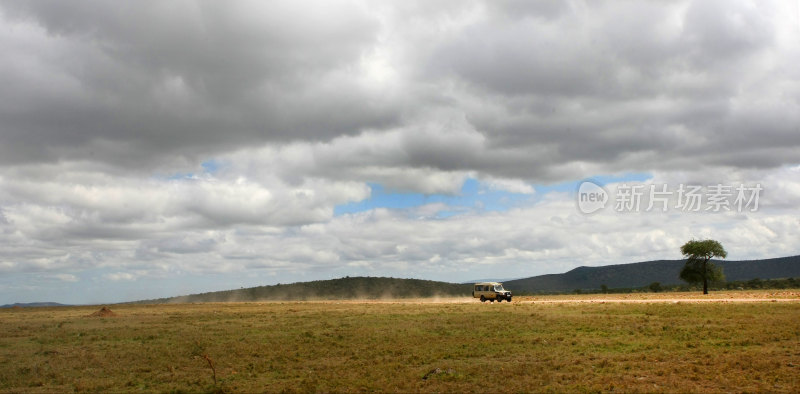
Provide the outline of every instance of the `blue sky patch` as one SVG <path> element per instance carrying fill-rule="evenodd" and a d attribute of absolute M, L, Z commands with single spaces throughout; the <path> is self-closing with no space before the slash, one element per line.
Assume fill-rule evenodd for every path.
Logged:
<path fill-rule="evenodd" d="M 338 215 L 367 211 L 378 208 L 401 209 L 407 209 L 430 204 L 440 203 L 449 206 L 451 209 L 438 212 L 437 217 L 443 218 L 448 217 L 471 210 L 502 211 L 524 204 L 532 199 L 534 195 L 519 193 L 515 193 L 494 189 L 474 178 L 468 178 L 463 184 L 459 194 L 455 195 L 434 194 L 428 195 L 422 193 L 402 192 L 388 190 L 378 183 L 368 183 L 371 189 L 371 196 L 367 199 L 361 201 L 348 203 L 335 207 L 334 214 Z"/>
<path fill-rule="evenodd" d="M 205 161 L 200 164 L 201 171 L 197 172 L 174 173 L 164 177 L 165 179 L 170 180 L 174 180 L 191 179 L 198 175 L 208 174 L 212 175 L 216 173 L 223 167 L 223 163 L 219 160 L 215 159 L 210 159 Z"/>
<path fill-rule="evenodd" d="M 383 185 L 375 183 L 367 183 L 371 189 L 371 196 L 364 200 L 336 206 L 334 210 L 335 216 L 367 211 L 379 208 L 398 209 L 409 209 L 429 204 L 440 203 L 447 205 L 450 209 L 439 211 L 435 217 L 440 218 L 445 218 L 471 211 L 505 211 L 512 208 L 534 203 L 550 192 L 565 192 L 574 193 L 580 181 L 572 181 L 549 185 L 534 185 L 536 194 L 515 193 L 496 189 L 474 178 L 467 178 L 458 195 L 428 194 L 387 190 Z M 642 182 L 651 178 L 652 174 L 642 173 L 631 173 L 620 175 L 600 175 L 590 178 L 601 185 L 619 182 Z"/>
<path fill-rule="evenodd" d="M 204 173 L 210 174 L 214 174 L 219 171 L 219 170 L 222 166 L 222 162 L 218 160 L 214 159 L 210 159 L 205 161 L 201 163 L 201 167 L 202 167 Z"/>

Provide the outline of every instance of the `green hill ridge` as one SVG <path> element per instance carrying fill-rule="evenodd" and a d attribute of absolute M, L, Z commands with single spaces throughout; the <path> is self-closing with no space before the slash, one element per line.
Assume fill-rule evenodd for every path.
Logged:
<path fill-rule="evenodd" d="M 381 277 L 347 277 L 337 279 L 281 284 L 241 289 L 205 293 L 141 301 L 137 303 L 188 303 L 211 302 L 272 301 L 291 300 L 326 300 L 412 298 L 467 296 L 471 293 L 471 285 L 416 279 L 405 279 Z"/>
<path fill-rule="evenodd" d="M 656 281 L 663 285 L 683 284 L 679 277 L 679 273 L 686 260 L 659 260 L 644 262 L 593 267 L 579 267 L 565 273 L 544 275 L 504 282 L 505 287 L 512 290 L 534 293 L 545 292 L 563 292 L 578 289 L 587 290 L 598 289 L 604 284 L 609 288 L 637 288 L 646 286 Z M 727 281 L 738 281 L 756 279 L 772 279 L 800 277 L 800 255 L 769 259 L 734 261 L 714 260 L 713 262 L 722 267 Z"/>
<path fill-rule="evenodd" d="M 347 277 L 336 279 L 273 285 L 234 290 L 220 291 L 141 301 L 135 303 L 183 303 L 312 300 L 387 299 L 470 296 L 472 285 L 417 279 L 405 279 L 382 277 Z M 658 260 L 644 262 L 593 267 L 579 267 L 565 273 L 542 275 L 503 282 L 506 289 L 519 293 L 542 293 L 569 292 L 577 289 L 593 290 L 605 285 L 609 288 L 640 288 L 655 282 L 665 285 L 682 284 L 678 275 L 685 260 Z M 754 279 L 800 278 L 800 255 L 770 259 L 735 261 L 714 261 L 723 267 L 727 281 L 744 281 Z"/>

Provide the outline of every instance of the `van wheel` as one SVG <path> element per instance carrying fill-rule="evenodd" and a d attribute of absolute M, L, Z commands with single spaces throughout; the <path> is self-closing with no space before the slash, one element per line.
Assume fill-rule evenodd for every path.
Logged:
<path fill-rule="evenodd" d="M 508 298 L 507 300 L 510 304 L 512 302 L 512 298 Z"/>
<path fill-rule="evenodd" d="M 498 303 L 502 302 L 502 299 L 498 298 L 497 301 Z"/>
<path fill-rule="evenodd" d="M 483 302 L 487 301 L 486 300 L 486 299 L 482 294 L 480 297 L 480 301 Z"/>

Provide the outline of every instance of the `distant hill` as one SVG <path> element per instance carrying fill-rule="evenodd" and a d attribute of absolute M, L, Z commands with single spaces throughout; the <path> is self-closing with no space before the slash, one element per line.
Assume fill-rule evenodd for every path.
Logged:
<path fill-rule="evenodd" d="M 679 273 L 686 260 L 658 260 L 645 262 L 594 267 L 579 267 L 565 273 L 544 275 L 504 282 L 504 287 L 512 291 L 532 292 L 552 292 L 571 291 L 577 289 L 599 289 L 603 284 L 610 288 L 636 288 L 646 286 L 654 282 L 659 282 L 663 285 L 680 284 Z M 757 260 L 733 261 L 714 260 L 714 263 L 722 266 L 727 281 L 758 279 L 771 279 L 800 277 L 800 256 Z"/>
<path fill-rule="evenodd" d="M 22 308 L 27 307 L 48 307 L 65 306 L 69 305 L 52 302 L 35 302 L 33 303 L 21 303 L 7 304 L 0 306 L 0 308 L 11 308 L 18 307 Z"/>
<path fill-rule="evenodd" d="M 461 282 L 459 283 L 468 284 L 472 284 L 482 282 L 499 282 L 504 283 L 510 281 L 519 279 L 519 277 L 515 277 L 517 278 L 512 278 L 500 279 L 496 278 L 482 279 L 477 279 L 469 280 Z"/>
<path fill-rule="evenodd" d="M 348 277 L 337 279 L 274 285 L 139 301 L 134 303 L 180 303 L 303 300 L 331 300 L 468 296 L 473 288 L 471 283 L 462 284 L 414 279 L 403 279 L 380 277 Z M 678 275 L 685 260 L 659 260 L 645 262 L 594 267 L 579 267 L 565 273 L 544 275 L 521 279 L 504 281 L 504 288 L 515 292 L 534 293 L 569 292 L 578 289 L 584 290 L 599 289 L 603 284 L 610 288 L 637 288 L 646 286 L 654 282 L 659 282 L 663 285 L 683 284 Z M 754 279 L 800 278 L 800 256 L 742 261 L 713 261 L 722 266 L 728 281 L 744 281 Z"/>
<path fill-rule="evenodd" d="M 338 279 L 273 285 L 234 290 L 222 291 L 135 302 L 138 303 L 173 303 L 218 302 L 267 301 L 273 300 L 360 299 L 400 298 L 463 296 L 470 295 L 472 285 L 413 279 L 403 279 L 380 277 L 348 277 Z"/>

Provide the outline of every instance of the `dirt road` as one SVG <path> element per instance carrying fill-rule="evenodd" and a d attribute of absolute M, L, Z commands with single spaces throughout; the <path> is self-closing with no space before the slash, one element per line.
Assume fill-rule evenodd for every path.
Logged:
<path fill-rule="evenodd" d="M 512 304 L 552 304 L 575 303 L 582 304 L 625 303 L 738 303 L 765 302 L 800 302 L 800 290 L 756 290 L 754 291 L 736 291 L 714 292 L 708 295 L 703 295 L 699 292 L 685 292 L 613 294 L 604 294 L 525 296 L 514 297 Z M 367 299 L 345 300 L 327 300 L 305 301 L 306 302 L 333 304 L 361 303 L 432 304 L 452 304 L 481 303 L 478 299 L 468 297 L 441 297 L 402 299 Z M 494 304 L 507 305 L 507 301 Z"/>
<path fill-rule="evenodd" d="M 706 299 L 686 298 L 665 298 L 661 299 L 579 299 L 557 300 L 519 300 L 520 303 L 540 304 L 555 303 L 595 303 L 599 304 L 612 303 L 672 303 L 676 304 L 683 303 L 730 303 L 763 302 L 800 302 L 800 298 L 710 298 Z"/>

